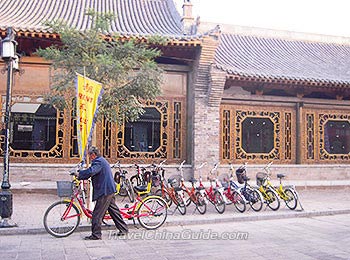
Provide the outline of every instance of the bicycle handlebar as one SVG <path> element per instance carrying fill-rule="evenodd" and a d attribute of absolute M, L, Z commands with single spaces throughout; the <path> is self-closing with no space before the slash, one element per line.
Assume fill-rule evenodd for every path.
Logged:
<path fill-rule="evenodd" d="M 186 161 L 187 160 L 183 160 L 180 165 L 178 169 L 181 170 L 183 166 Z"/>
<path fill-rule="evenodd" d="M 204 167 L 207 163 L 208 162 L 205 162 L 201 164 L 201 165 L 195 168 L 198 170 Z"/>
<path fill-rule="evenodd" d="M 73 168 L 68 171 L 70 175 L 74 175 L 76 173 L 85 166 L 83 161 L 79 162 L 77 165 L 73 166 L 75 167 Z"/>
<path fill-rule="evenodd" d="M 211 169 L 210 173 L 213 174 L 217 169 L 220 164 L 220 162 L 216 162 L 218 163 L 215 163 L 213 168 Z"/>
<path fill-rule="evenodd" d="M 116 167 L 121 168 L 120 163 L 120 161 L 117 161 L 116 163 L 111 166 L 111 168 L 118 168 Z"/>
<path fill-rule="evenodd" d="M 273 163 L 273 161 L 269 162 L 264 168 L 264 170 L 268 173 L 266 174 L 270 174 L 270 168 Z"/>

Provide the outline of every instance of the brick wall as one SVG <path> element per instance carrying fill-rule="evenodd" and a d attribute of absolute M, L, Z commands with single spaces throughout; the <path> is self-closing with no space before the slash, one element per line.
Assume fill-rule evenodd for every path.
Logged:
<path fill-rule="evenodd" d="M 193 143 L 193 161 L 194 169 L 204 162 L 208 162 L 208 164 L 202 171 L 207 171 L 211 168 L 211 163 L 219 162 L 219 153 L 220 149 L 219 144 L 219 138 L 220 121 L 219 110 L 225 79 L 225 74 L 212 67 L 214 60 L 215 52 L 219 42 L 219 32 L 215 30 L 203 38 L 200 55 L 195 66 L 194 77 L 194 94 L 193 129 L 192 133 Z M 200 175 L 196 170 L 194 176 Z"/>

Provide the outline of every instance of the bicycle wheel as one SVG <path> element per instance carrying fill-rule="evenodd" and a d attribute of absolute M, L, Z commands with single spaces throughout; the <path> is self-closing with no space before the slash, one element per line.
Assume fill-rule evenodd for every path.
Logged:
<path fill-rule="evenodd" d="M 200 214 L 205 214 L 207 209 L 207 207 L 206 202 L 204 197 L 200 192 L 196 192 L 195 197 L 196 195 L 196 207 Z"/>
<path fill-rule="evenodd" d="M 80 217 L 81 213 L 77 206 L 73 204 L 71 206 L 70 202 L 64 201 L 58 201 L 53 204 L 48 208 L 44 214 L 43 223 L 46 231 L 51 235 L 58 238 L 66 237 L 72 234 L 78 226 L 80 222 Z M 64 214 L 67 216 L 63 219 Z"/>
<path fill-rule="evenodd" d="M 184 196 L 185 206 L 188 207 L 191 203 L 192 199 L 191 201 L 191 194 L 188 193 L 187 190 L 184 190 Z"/>
<path fill-rule="evenodd" d="M 163 199 L 156 197 L 155 197 L 149 196 L 151 197 L 147 197 L 140 202 L 141 204 L 137 211 L 137 217 L 138 221 L 142 227 L 149 230 L 156 229 L 163 225 L 167 217 L 167 204 Z"/>
<path fill-rule="evenodd" d="M 125 182 L 125 183 L 127 194 L 128 197 L 131 203 L 134 202 L 135 198 L 133 188 L 131 185 L 130 181 L 127 178 Z"/>
<path fill-rule="evenodd" d="M 214 196 L 215 201 L 214 202 L 215 210 L 216 208 L 217 212 L 221 214 L 224 213 L 225 209 L 225 203 L 224 199 L 222 195 L 219 191 L 215 191 Z"/>
<path fill-rule="evenodd" d="M 162 193 L 162 189 L 159 189 L 153 194 L 162 198 L 163 198 L 166 202 L 169 208 L 172 204 L 172 200 L 169 195 L 167 191 L 165 189 Z"/>
<path fill-rule="evenodd" d="M 233 195 L 233 200 L 235 208 L 240 212 L 243 213 L 246 209 L 246 204 L 244 199 L 243 198 L 238 192 L 234 191 L 232 197 Z"/>
<path fill-rule="evenodd" d="M 288 188 L 284 190 L 285 194 L 288 198 L 287 200 L 284 200 L 286 204 L 287 207 L 292 210 L 296 209 L 298 201 L 296 196 L 293 190 Z"/>
<path fill-rule="evenodd" d="M 184 201 L 183 198 L 180 193 L 175 191 L 175 201 L 174 201 L 177 206 L 177 208 L 181 215 L 185 215 L 186 213 L 186 206 Z"/>
<path fill-rule="evenodd" d="M 254 190 L 247 188 L 245 195 L 246 198 L 252 209 L 257 212 L 261 210 L 263 206 L 263 199 L 261 193 L 256 190 Z"/>
<path fill-rule="evenodd" d="M 280 205 L 280 200 L 279 202 L 278 196 L 275 192 L 271 190 L 267 190 L 266 193 L 267 197 L 266 202 L 269 208 L 270 208 L 275 211 L 279 209 Z"/>

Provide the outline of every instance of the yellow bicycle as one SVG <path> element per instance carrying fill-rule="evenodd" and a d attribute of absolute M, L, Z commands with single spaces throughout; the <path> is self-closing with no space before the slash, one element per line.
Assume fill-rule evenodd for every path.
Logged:
<path fill-rule="evenodd" d="M 135 197 L 133 188 L 129 180 L 126 175 L 129 173 L 127 171 L 122 169 L 119 161 L 110 167 L 113 168 L 111 169 L 117 168 L 117 170 L 114 175 L 114 180 L 116 184 L 116 192 L 115 194 L 120 196 L 123 197 L 128 197 L 130 202 L 134 202 Z"/>
<path fill-rule="evenodd" d="M 279 197 L 279 198 L 283 200 L 288 208 L 292 210 L 296 210 L 298 203 L 299 203 L 302 209 L 302 207 L 300 203 L 299 197 L 297 192 L 293 186 L 284 186 L 282 183 L 282 179 L 287 176 L 283 174 L 277 174 L 277 178 L 279 179 L 279 184 L 277 187 L 273 187 L 274 189 L 277 193 Z M 270 168 L 273 162 L 270 162 L 265 168 L 269 176 L 271 171 Z"/>
<path fill-rule="evenodd" d="M 264 168 L 266 172 L 258 172 L 256 175 L 256 179 L 258 187 L 259 185 L 259 190 L 263 197 L 264 201 L 270 209 L 274 210 L 275 211 L 279 209 L 280 205 L 279 197 L 278 194 L 275 189 L 270 180 L 270 174 L 269 167 L 271 166 L 272 162 L 271 162 Z"/>

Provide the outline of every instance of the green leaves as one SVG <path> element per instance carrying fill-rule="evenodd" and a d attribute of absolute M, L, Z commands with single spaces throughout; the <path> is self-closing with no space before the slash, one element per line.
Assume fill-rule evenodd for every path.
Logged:
<path fill-rule="evenodd" d="M 50 93 L 45 98 L 48 102 L 61 108 L 71 107 L 74 103 L 75 91 L 74 81 L 76 72 L 103 83 L 104 93 L 99 109 L 100 117 L 104 116 L 111 121 L 120 123 L 124 120 L 133 121 L 143 112 L 142 101 L 151 100 L 160 95 L 160 87 L 162 80 L 162 71 L 154 60 L 160 55 L 160 51 L 154 47 L 152 48 L 145 44 L 134 40 L 124 42 L 120 41 L 120 36 L 115 36 L 110 42 L 105 39 L 114 15 L 98 13 L 89 9 L 86 13 L 92 21 L 92 28 L 83 32 L 69 27 L 62 21 L 45 22 L 51 30 L 59 34 L 62 42 L 62 46 L 52 46 L 48 48 L 36 50 L 38 55 L 52 62 L 53 74 Z M 162 44 L 165 40 L 158 36 L 150 37 L 151 44 Z"/>

